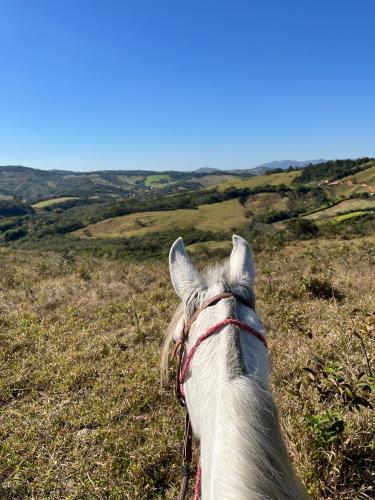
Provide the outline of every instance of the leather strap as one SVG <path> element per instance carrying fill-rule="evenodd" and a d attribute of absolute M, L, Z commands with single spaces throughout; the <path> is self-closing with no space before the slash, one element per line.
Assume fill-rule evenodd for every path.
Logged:
<path fill-rule="evenodd" d="M 182 338 L 186 338 L 186 337 L 190 330 L 192 325 L 195 321 L 201 312 L 207 308 L 219 302 L 220 300 L 233 297 L 234 298 L 243 304 L 253 309 L 253 305 L 247 300 L 241 296 L 237 294 L 230 292 L 224 292 L 213 297 L 209 299 L 200 306 L 194 313 L 185 325 L 184 324 Z"/>
<path fill-rule="evenodd" d="M 186 496 L 187 491 L 190 477 L 190 466 L 192 459 L 192 429 L 188 412 L 185 412 L 185 425 L 183 445 L 182 453 L 183 455 L 183 474 L 181 482 L 179 495 L 177 500 L 184 500 Z"/>

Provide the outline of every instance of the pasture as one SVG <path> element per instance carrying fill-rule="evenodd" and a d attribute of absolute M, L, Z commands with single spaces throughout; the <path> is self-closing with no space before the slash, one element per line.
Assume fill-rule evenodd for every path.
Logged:
<path fill-rule="evenodd" d="M 375 210 L 375 199 L 368 199 L 354 198 L 346 200 L 340 202 L 331 207 L 321 210 L 305 216 L 306 219 L 315 220 L 326 219 L 348 212 L 371 210 Z"/>
<path fill-rule="evenodd" d="M 370 162 L 368 163 L 369 167 L 356 173 L 351 176 L 345 177 L 344 180 L 348 179 L 352 179 L 354 184 L 366 183 L 371 186 L 375 186 L 375 166 L 374 162 Z"/>
<path fill-rule="evenodd" d="M 159 262 L 134 264 L 123 260 L 100 259 L 69 253 L 41 253 L 2 249 L 0 256 L 2 271 L 0 278 L 0 403 L 0 496 L 4 498 L 176 499 L 180 472 L 180 443 L 182 436 L 183 414 L 173 395 L 173 380 L 161 389 L 159 381 L 159 366 L 162 338 L 177 301 L 169 281 L 166 258 Z M 314 499 L 372 498 L 374 493 L 371 472 L 374 420 L 373 340 L 375 324 L 373 299 L 375 291 L 375 238 L 368 237 L 355 240 L 312 240 L 286 246 L 281 250 L 260 252 L 255 255 L 258 274 L 256 286 L 258 312 L 268 330 L 273 371 L 272 385 L 290 455 L 297 471 Z M 202 269 L 208 260 L 195 248 L 195 261 Z"/>
<path fill-rule="evenodd" d="M 59 197 L 41 201 L 32 205 L 32 207 L 37 209 L 44 208 L 48 207 L 71 200 L 77 199 L 77 197 L 71 196 L 68 196 L 64 197 Z"/>
<path fill-rule="evenodd" d="M 179 209 L 171 211 L 161 211 L 143 212 L 107 219 L 90 225 L 83 229 L 76 231 L 72 234 L 79 237 L 107 238 L 139 236 L 149 233 L 160 232 L 176 228 L 195 228 L 204 231 L 224 231 L 239 230 L 244 227 L 248 222 L 245 209 L 237 199 L 217 203 L 202 205 L 195 209 Z"/>
<path fill-rule="evenodd" d="M 283 171 L 285 172 L 274 173 L 266 175 L 263 175 L 248 177 L 233 179 L 223 181 L 220 185 L 219 184 L 217 189 L 224 190 L 230 187 L 241 188 L 258 188 L 262 186 L 270 185 L 274 186 L 283 184 L 290 187 L 294 179 L 300 175 L 300 171 Z"/>

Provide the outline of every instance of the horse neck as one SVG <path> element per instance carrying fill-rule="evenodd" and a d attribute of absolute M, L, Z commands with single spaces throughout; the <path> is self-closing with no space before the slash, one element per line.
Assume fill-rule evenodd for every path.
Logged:
<path fill-rule="evenodd" d="M 268 385 L 268 356 L 264 347 L 258 339 L 230 325 L 224 328 L 218 336 L 207 340 L 196 353 L 192 363 L 192 376 L 186 380 L 186 397 L 194 431 L 200 441 L 200 456 L 202 472 L 202 500 L 208 500 L 243 500 L 267 498 L 288 499 L 304 498 L 302 491 L 293 473 L 281 435 L 275 406 Z M 208 327 L 226 317 L 231 316 L 245 321 L 258 329 L 262 328 L 255 312 L 238 305 L 234 307 L 232 301 L 224 301 L 206 311 L 196 326 L 192 341 Z"/>

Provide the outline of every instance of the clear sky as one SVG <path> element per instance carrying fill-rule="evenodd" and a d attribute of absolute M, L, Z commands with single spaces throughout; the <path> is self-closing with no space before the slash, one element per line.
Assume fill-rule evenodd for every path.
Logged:
<path fill-rule="evenodd" d="M 375 154 L 375 0 L 370 0 L 0 0 L 0 164 L 20 164 L 33 167 L 82 170 L 105 169 L 193 169 L 205 166 L 220 168 L 247 168 L 269 160 L 356 157 Z"/>

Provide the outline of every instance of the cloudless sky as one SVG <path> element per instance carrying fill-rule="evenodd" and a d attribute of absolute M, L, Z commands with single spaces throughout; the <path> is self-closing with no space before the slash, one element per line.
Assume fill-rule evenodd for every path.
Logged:
<path fill-rule="evenodd" d="M 375 0 L 369 0 L 0 0 L 0 164 L 20 164 L 37 168 L 54 168 L 80 170 L 107 169 L 193 169 L 205 166 L 220 168 L 246 168 L 271 160 L 357 157 L 375 154 Z"/>

